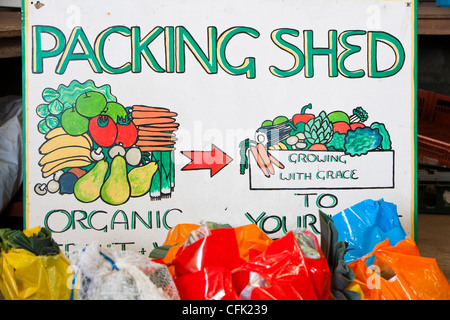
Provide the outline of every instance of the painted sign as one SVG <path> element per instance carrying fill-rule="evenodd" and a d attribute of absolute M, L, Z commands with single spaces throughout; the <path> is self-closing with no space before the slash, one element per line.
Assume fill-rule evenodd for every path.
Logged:
<path fill-rule="evenodd" d="M 366 199 L 381 200 L 396 203 L 405 231 L 413 237 L 415 221 L 415 152 L 414 148 L 415 80 L 415 3 L 410 1 L 313 0 L 183 1 L 101 1 L 50 0 L 43 2 L 23 1 L 24 63 L 26 227 L 46 226 L 67 252 L 73 244 L 99 242 L 145 253 L 162 243 L 169 229 L 179 223 L 199 223 L 204 220 L 239 226 L 253 222 L 270 235 L 276 237 L 295 227 L 305 227 L 319 234 L 318 209 L 331 215 Z"/>

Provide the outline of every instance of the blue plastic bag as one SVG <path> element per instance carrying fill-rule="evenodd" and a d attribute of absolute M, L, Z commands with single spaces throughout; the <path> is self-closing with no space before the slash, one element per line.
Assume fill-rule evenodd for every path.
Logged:
<path fill-rule="evenodd" d="M 397 205 L 387 202 L 382 199 L 377 201 L 371 200 L 365 200 L 355 205 L 340 212 L 332 217 L 332 219 L 338 232 L 338 239 L 348 243 L 348 251 L 343 258 L 347 264 L 371 252 L 377 244 L 388 238 L 390 243 L 393 247 L 400 241 L 405 239 L 406 234 L 400 222 L 397 211 Z"/>

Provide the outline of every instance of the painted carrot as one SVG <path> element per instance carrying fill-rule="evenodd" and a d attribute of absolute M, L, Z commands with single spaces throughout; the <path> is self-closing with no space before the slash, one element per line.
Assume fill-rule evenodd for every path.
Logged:
<path fill-rule="evenodd" d="M 167 124 L 153 124 L 145 126 L 140 127 L 144 129 L 153 128 L 162 128 L 166 127 L 177 128 L 179 127 L 179 124 L 177 123 L 171 123 Z"/>
<path fill-rule="evenodd" d="M 151 136 L 140 136 L 139 139 L 139 141 L 177 141 L 177 138 L 171 137 L 152 136 Z"/>
<path fill-rule="evenodd" d="M 162 124 L 171 123 L 175 122 L 175 119 L 173 118 L 168 118 L 162 117 L 164 118 L 148 118 L 144 119 L 142 118 L 134 119 L 132 120 L 134 124 L 138 126 L 143 125 Z"/>
<path fill-rule="evenodd" d="M 164 111 L 168 112 L 171 111 L 167 108 L 162 107 L 158 107 L 144 106 L 136 105 L 132 107 L 132 111 Z"/>
<path fill-rule="evenodd" d="M 156 146 L 140 146 L 139 149 L 144 152 L 162 151 L 170 151 L 174 149 L 174 147 Z"/>
<path fill-rule="evenodd" d="M 137 146 L 163 146 L 172 145 L 176 143 L 173 141 L 163 141 L 145 140 L 138 140 L 136 143 Z"/>
<path fill-rule="evenodd" d="M 257 150 L 264 164 L 267 168 L 270 173 L 271 174 L 273 175 L 274 174 L 274 170 L 272 165 L 267 151 L 263 144 L 259 143 L 257 145 Z"/>
<path fill-rule="evenodd" d="M 251 151 L 258 165 L 263 172 L 266 177 L 270 177 L 270 175 L 268 171 L 259 154 L 256 146 L 250 146 L 249 148 Z"/>
<path fill-rule="evenodd" d="M 174 137 L 175 135 L 174 133 L 161 131 L 153 131 L 139 130 L 138 134 L 140 135 L 138 136 L 143 136 L 160 137 Z"/>
<path fill-rule="evenodd" d="M 157 118 L 170 117 L 174 117 L 178 115 L 178 114 L 174 112 L 160 111 L 132 111 L 132 115 L 133 119 L 143 118 L 141 119 L 150 118 Z"/>
<path fill-rule="evenodd" d="M 177 130 L 177 129 L 179 126 L 179 124 L 174 122 L 170 123 L 162 124 L 157 123 L 145 125 L 140 126 L 139 129 L 152 131 L 156 131 L 154 130 L 157 129 L 161 131 L 165 130 L 172 131 Z"/>
<path fill-rule="evenodd" d="M 269 158 L 272 163 L 281 169 L 284 169 L 284 165 L 280 162 L 274 157 L 269 153 L 268 154 Z"/>

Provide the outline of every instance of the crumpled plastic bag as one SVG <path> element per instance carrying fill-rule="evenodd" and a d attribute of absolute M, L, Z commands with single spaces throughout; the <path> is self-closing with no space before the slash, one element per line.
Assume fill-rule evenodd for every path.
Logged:
<path fill-rule="evenodd" d="M 201 227 L 200 225 L 194 224 L 177 224 L 176 226 L 170 229 L 163 244 L 156 248 L 151 251 L 149 257 L 154 261 L 163 264 L 167 265 L 169 271 L 172 276 L 175 276 L 174 269 L 172 262 L 178 252 L 183 246 L 191 232 Z"/>
<path fill-rule="evenodd" d="M 22 150 L 23 131 L 22 128 L 22 98 L 19 96 L 7 96 L 0 98 L 0 164 L 0 213 L 4 210 L 21 186 L 22 180 Z"/>
<path fill-rule="evenodd" d="M 234 229 L 228 228 L 209 229 L 208 227 L 204 226 L 191 233 L 181 250 L 172 262 L 175 268 L 175 272 L 177 277 L 182 275 L 196 272 L 208 267 L 220 266 L 231 271 L 240 266 L 242 261 L 239 255 L 239 251 Z"/>
<path fill-rule="evenodd" d="M 179 295 L 172 278 L 165 265 L 154 262 L 144 255 L 131 251 L 123 251 L 116 248 L 101 248 L 99 245 L 91 244 L 84 248 L 78 248 L 71 254 L 70 258 L 74 272 L 74 278 L 72 282 L 72 291 L 71 300 L 78 300 L 179 300 Z"/>
<path fill-rule="evenodd" d="M 234 228 L 236 237 L 238 244 L 239 253 L 241 258 L 246 261 L 266 250 L 269 245 L 274 241 L 255 224 L 250 224 L 246 225 L 240 226 Z"/>
<path fill-rule="evenodd" d="M 61 253 L 55 256 L 38 256 L 24 249 L 16 249 L 12 248 L 8 253 L 3 253 L 0 258 L 1 272 L 0 288 L 3 295 L 6 300 L 69 300 L 70 294 L 70 281 L 72 274 L 70 267 L 70 263 L 65 256 Z"/>
<path fill-rule="evenodd" d="M 207 234 L 211 229 L 220 228 L 230 228 L 234 230 L 239 252 L 241 259 L 247 260 L 252 256 L 256 255 L 265 250 L 272 241 L 256 224 L 249 224 L 233 228 L 229 225 L 218 224 L 211 222 L 201 222 L 201 224 L 197 224 L 181 223 L 170 229 L 163 244 L 159 247 L 155 248 L 150 254 L 150 257 L 155 261 L 168 265 L 170 273 L 174 276 L 174 268 L 172 262 L 180 249 L 186 246 L 186 241 L 196 233 L 199 237 L 203 229 Z M 192 242 L 192 238 L 189 240 Z"/>
<path fill-rule="evenodd" d="M 355 273 L 355 279 L 354 284 L 359 285 L 362 290 L 363 298 L 369 300 L 446 300 L 450 299 L 450 286 L 445 276 L 438 266 L 435 258 L 421 257 L 415 242 L 411 239 L 406 239 L 399 242 L 394 246 L 390 246 L 388 238 L 377 245 L 371 253 L 360 258 L 350 263 L 349 266 Z"/>
<path fill-rule="evenodd" d="M 185 245 L 185 243 L 192 231 L 199 229 L 203 225 L 211 229 L 219 227 L 222 228 L 232 228 L 231 226 L 225 225 L 220 225 L 210 222 L 202 222 L 202 224 L 187 224 L 181 223 L 170 229 L 163 244 L 159 247 L 153 250 L 150 256 L 157 259 L 166 264 L 170 264 L 177 254 L 178 250 Z M 247 260 L 252 256 L 265 250 L 269 244 L 273 242 L 256 224 L 249 224 L 247 225 L 239 226 L 234 228 L 235 233 L 238 243 L 239 253 L 242 259 Z"/>
<path fill-rule="evenodd" d="M 201 222 L 201 224 L 178 224 L 168 232 L 166 239 L 162 246 L 154 249 L 150 254 L 153 260 L 167 265 L 179 291 L 181 299 L 186 300 L 235 300 L 239 299 L 238 293 L 248 282 L 246 275 L 231 273 L 244 262 L 265 250 L 273 242 L 256 224 L 250 224 L 233 228 L 229 225 L 218 224 L 211 222 Z"/>
<path fill-rule="evenodd" d="M 317 238 L 311 232 L 304 230 L 296 230 L 277 240 L 272 240 L 254 224 L 234 228 L 230 227 L 219 227 L 205 223 L 196 228 L 191 225 L 192 230 L 188 236 L 184 235 L 185 242 L 178 246 L 175 257 L 170 259 L 170 264 L 173 268 L 174 280 L 182 300 L 230 300 L 253 299 L 328 299 L 330 294 L 329 288 L 330 274 L 326 260 L 321 251 Z M 170 243 L 169 238 L 177 242 L 182 239 L 173 232 L 169 232 L 165 244 Z M 182 234 L 186 229 L 186 225 L 173 228 Z M 156 260 L 163 263 L 167 260 L 167 256 Z"/>
<path fill-rule="evenodd" d="M 70 262 L 66 256 L 60 251 L 55 251 L 54 243 L 47 233 L 41 236 L 33 237 L 37 234 L 40 234 L 41 227 L 31 229 L 22 231 L 28 237 L 32 237 L 30 241 L 24 241 L 28 248 L 38 250 L 42 252 L 50 252 L 53 254 L 39 254 L 20 247 L 15 243 L 2 243 L 2 249 L 0 253 L 0 289 L 3 295 L 6 300 L 69 300 L 71 291 L 70 285 L 73 274 L 70 267 Z"/>
<path fill-rule="evenodd" d="M 232 276 L 231 271 L 241 266 L 242 260 L 239 255 L 239 251 L 234 229 L 230 228 L 209 229 L 206 225 L 192 231 L 172 262 L 175 272 L 175 276 L 174 280 L 180 294 L 181 300 L 234 300 L 238 298 L 233 286 Z"/>
<path fill-rule="evenodd" d="M 181 300 L 239 300 L 239 297 L 235 290 L 232 272 L 228 269 L 221 266 L 207 266 L 195 272 L 176 277 L 174 280 L 179 291 Z"/>
<path fill-rule="evenodd" d="M 250 276 L 250 282 L 240 294 L 240 298 L 248 300 L 328 300 L 330 296 L 330 271 L 317 239 L 313 233 L 307 230 L 301 229 L 296 229 L 289 232 L 284 236 L 274 241 L 264 252 L 244 263 L 240 268 L 240 272 L 248 272 Z"/>
<path fill-rule="evenodd" d="M 376 245 L 388 238 L 392 246 L 400 241 L 405 239 L 406 233 L 401 225 L 397 211 L 397 206 L 392 203 L 386 202 L 382 199 L 377 201 L 367 199 L 332 216 L 334 224 L 339 234 L 337 239 L 348 243 L 348 250 L 344 257 L 347 264 L 371 252 Z"/>

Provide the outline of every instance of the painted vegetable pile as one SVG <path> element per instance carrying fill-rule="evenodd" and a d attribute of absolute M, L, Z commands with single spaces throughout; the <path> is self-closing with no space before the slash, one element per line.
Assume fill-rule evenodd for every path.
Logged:
<path fill-rule="evenodd" d="M 39 105 L 37 109 L 38 115 L 43 118 L 38 125 L 38 131 L 45 135 L 45 141 L 38 150 L 42 156 L 39 162 L 43 177 L 51 180 L 35 185 L 35 192 L 41 195 L 48 193 L 73 194 L 79 201 L 89 203 L 101 198 L 105 203 L 113 205 L 123 204 L 131 197 L 140 197 L 148 193 L 152 200 L 170 197 L 175 185 L 173 151 L 176 139 L 174 132 L 179 127 L 174 118 L 178 115 L 165 108 L 159 107 L 138 106 L 126 107 L 119 103 L 111 93 L 109 86 L 96 87 L 92 81 L 82 84 L 74 80 L 68 87 L 62 85 L 56 90 L 48 88 L 43 91 L 43 98 L 47 103 Z"/>
<path fill-rule="evenodd" d="M 309 112 L 313 105 L 309 104 L 303 107 L 300 112 L 289 118 L 285 116 L 278 116 L 271 120 L 265 120 L 256 131 L 254 140 L 246 139 L 240 143 L 240 150 L 241 158 L 240 173 L 244 174 L 248 166 L 247 150 L 251 150 L 256 162 L 266 177 L 273 175 L 273 164 L 282 169 L 283 165 L 270 154 L 270 150 L 318 151 L 340 151 L 351 156 L 360 156 L 374 150 L 391 150 L 391 141 L 390 136 L 383 123 L 375 122 L 367 125 L 368 113 L 361 107 L 354 108 L 351 115 L 339 110 L 328 113 L 321 111 L 318 115 Z"/>
<path fill-rule="evenodd" d="M 363 155 L 372 150 L 391 150 L 391 144 L 389 134 L 382 123 L 375 122 L 369 125 L 365 122 L 368 120 L 368 114 L 363 108 L 359 107 L 353 109 L 353 113 L 349 115 L 343 111 L 334 111 L 327 114 L 324 110 L 317 115 L 306 112 L 313 107 L 310 104 L 303 107 L 300 113 L 293 115 L 290 119 L 284 116 L 279 116 L 272 120 L 267 120 L 263 122 L 261 127 L 256 131 L 256 140 L 266 144 L 267 149 L 292 150 L 306 150 L 315 151 L 319 150 L 328 151 L 343 151 L 347 154 L 353 156 L 358 156 Z"/>

